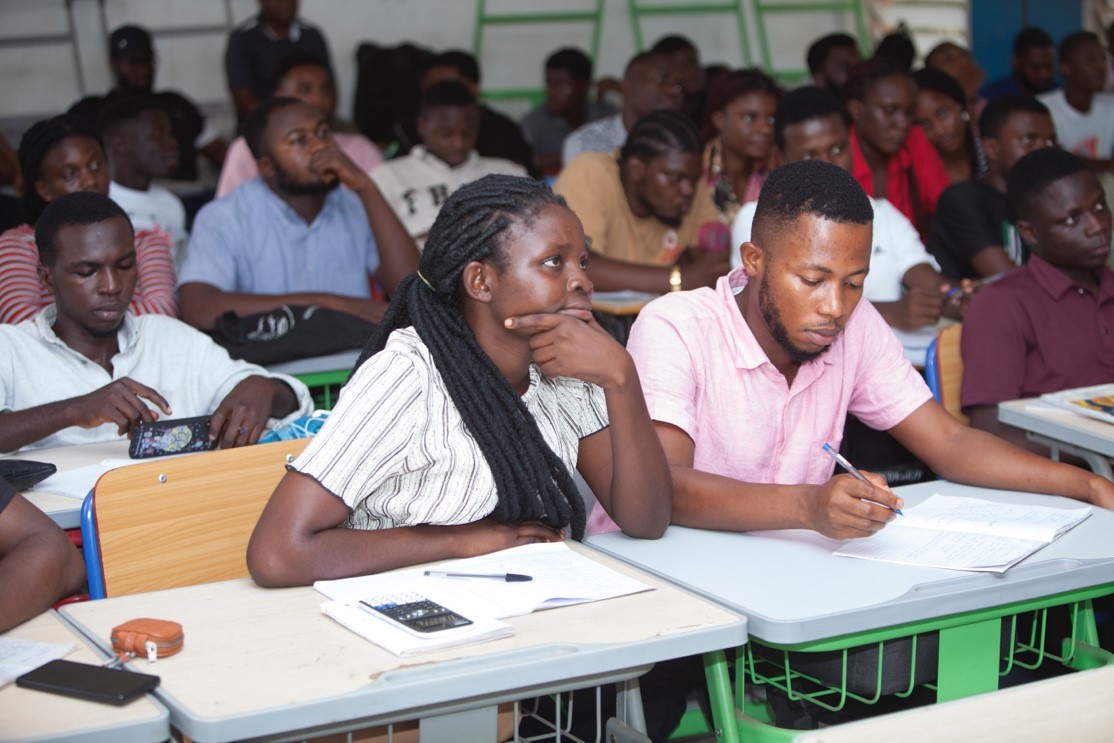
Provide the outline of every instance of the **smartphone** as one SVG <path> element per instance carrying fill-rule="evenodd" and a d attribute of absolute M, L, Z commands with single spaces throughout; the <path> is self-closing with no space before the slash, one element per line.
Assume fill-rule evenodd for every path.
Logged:
<path fill-rule="evenodd" d="M 17 678 L 16 686 L 120 706 L 127 703 L 158 686 L 160 677 L 152 675 L 65 660 L 54 660 Z"/>
<path fill-rule="evenodd" d="M 385 618 L 406 631 L 423 636 L 435 632 L 471 625 L 472 621 L 441 605 L 436 603 L 417 593 L 404 592 L 374 598 L 360 603 L 364 610 Z"/>
<path fill-rule="evenodd" d="M 213 449 L 218 441 L 209 439 L 210 416 L 169 420 L 162 420 L 138 424 L 133 433 L 129 453 L 130 458 L 143 458 L 209 450 Z"/>

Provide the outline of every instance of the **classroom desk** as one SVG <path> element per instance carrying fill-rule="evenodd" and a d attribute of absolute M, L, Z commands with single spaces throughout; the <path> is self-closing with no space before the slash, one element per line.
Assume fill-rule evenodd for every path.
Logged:
<path fill-rule="evenodd" d="M 1026 431 L 1028 439 L 1053 449 L 1053 459 L 1058 459 L 1058 452 L 1064 452 L 1084 459 L 1094 472 L 1114 481 L 1114 471 L 1110 462 L 1114 455 L 1114 426 L 1105 422 L 1042 403 L 1037 399 L 1024 399 L 999 403 L 999 421 Z"/>
<path fill-rule="evenodd" d="M 497 704 L 551 692 L 625 680 L 643 674 L 654 662 L 746 643 L 746 621 L 724 609 L 588 549 L 582 552 L 655 586 L 654 591 L 598 602 L 540 612 L 511 620 L 517 632 L 510 638 L 407 658 L 394 656 L 330 620 L 318 608 L 325 598 L 310 588 L 263 589 L 246 580 L 218 583 L 64 606 L 63 615 L 79 630 L 103 646 L 112 626 L 135 616 L 170 618 L 183 623 L 186 638 L 184 651 L 157 664 L 163 682 L 156 693 L 170 710 L 172 725 L 199 742 L 279 735 L 291 739 L 420 718 L 422 742 L 494 740 Z"/>
<path fill-rule="evenodd" d="M 661 541 L 640 543 L 621 534 L 597 535 L 586 540 L 591 546 L 679 584 L 748 617 L 748 633 L 765 646 L 798 651 L 837 650 L 939 630 L 938 701 L 943 701 L 998 689 L 1001 616 L 1077 602 L 1114 593 L 1114 512 L 1097 508 L 1088 519 L 1059 539 L 1003 574 L 975 573 L 898 565 L 832 556 L 839 543 L 805 529 L 741 534 L 670 527 Z M 936 480 L 895 489 L 908 504 L 915 504 L 933 493 L 968 495 L 1005 502 L 1074 506 L 1074 501 L 1031 494 L 974 488 Z M 725 741 L 738 741 L 734 709 L 717 705 L 716 699 L 730 699 L 730 688 L 723 652 L 705 656 L 717 727 L 725 727 Z M 1104 660 L 1077 643 L 1098 644 L 1089 604 L 1083 603 L 1080 633 L 1071 649 L 1074 668 L 1093 667 Z M 774 739 L 773 728 L 757 725 L 750 731 L 760 739 Z M 745 727 L 755 722 L 743 717 L 738 723 Z M 734 703 L 741 708 L 741 693 Z"/>
<path fill-rule="evenodd" d="M 942 740 L 977 741 L 981 743 L 1060 740 L 1093 741 L 1109 740 L 1114 734 L 1114 706 L 1109 703 L 1114 694 L 1114 666 L 1075 673 L 937 705 L 932 705 L 797 735 L 794 743 L 937 743 Z"/>
<path fill-rule="evenodd" d="M 59 472 L 95 464 L 107 459 L 127 459 L 129 443 L 127 439 L 109 442 L 34 450 L 13 455 L 18 458 L 47 462 L 56 465 Z M 43 511 L 63 529 L 72 529 L 80 526 L 81 499 L 42 492 L 33 488 L 22 492 L 23 496 Z"/>
<path fill-rule="evenodd" d="M 78 743 L 116 743 L 124 740 L 139 743 L 162 741 L 169 738 L 169 717 L 167 709 L 149 695 L 121 707 L 76 699 L 17 687 L 14 682 L 0 690 L 0 742 L 60 741 Z M 92 649 L 52 611 L 36 617 L 5 633 L 4 637 L 51 643 L 72 643 L 77 647 L 65 659 L 79 662 L 101 664 L 105 659 Z"/>

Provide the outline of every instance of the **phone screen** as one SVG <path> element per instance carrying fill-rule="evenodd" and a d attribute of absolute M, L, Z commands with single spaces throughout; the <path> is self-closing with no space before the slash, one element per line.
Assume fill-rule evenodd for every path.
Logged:
<path fill-rule="evenodd" d="M 64 660 L 54 660 L 17 678 L 16 686 L 117 705 L 122 705 L 159 685 L 159 676 Z"/>
<path fill-rule="evenodd" d="M 216 442 L 209 439 L 210 416 L 202 416 L 193 418 L 150 422 L 139 424 L 133 433 L 129 454 L 132 459 L 210 450 Z"/>

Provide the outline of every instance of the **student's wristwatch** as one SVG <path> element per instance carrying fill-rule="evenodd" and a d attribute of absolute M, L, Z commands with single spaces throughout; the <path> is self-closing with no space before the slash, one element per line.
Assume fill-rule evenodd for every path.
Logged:
<path fill-rule="evenodd" d="M 671 268 L 669 279 L 670 289 L 671 292 L 676 292 L 682 290 L 682 280 L 681 269 L 678 264 L 674 264 Z"/>

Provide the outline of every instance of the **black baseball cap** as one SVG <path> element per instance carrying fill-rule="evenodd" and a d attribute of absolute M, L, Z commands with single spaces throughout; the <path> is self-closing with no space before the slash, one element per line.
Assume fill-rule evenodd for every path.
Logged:
<path fill-rule="evenodd" d="M 153 48 L 151 36 L 145 29 L 134 25 L 126 25 L 116 29 L 111 33 L 109 43 L 111 57 L 116 58 L 144 54 L 149 55 L 153 54 Z"/>

